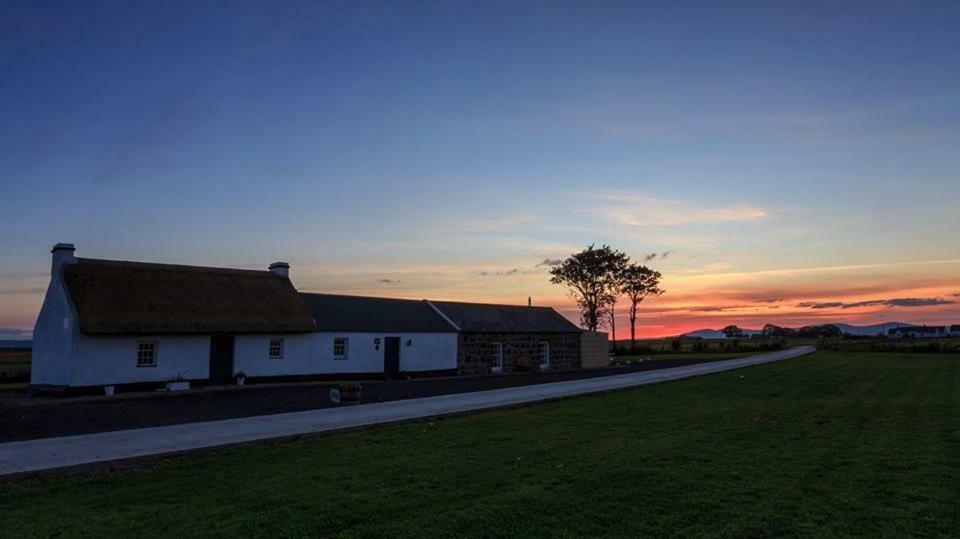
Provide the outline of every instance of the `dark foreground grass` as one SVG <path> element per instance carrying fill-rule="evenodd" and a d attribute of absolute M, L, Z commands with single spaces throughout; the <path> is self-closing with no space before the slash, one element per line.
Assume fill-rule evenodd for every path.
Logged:
<path fill-rule="evenodd" d="M 304 440 L 243 447 L 156 462 L 141 470 L 0 483 L 0 534 L 11 536 L 280 536 L 335 535 L 362 536 L 726 535 L 730 536 L 837 535 L 887 536 L 960 535 L 960 356 L 820 353 L 806 358 L 626 391 L 428 423 L 417 423 Z"/>

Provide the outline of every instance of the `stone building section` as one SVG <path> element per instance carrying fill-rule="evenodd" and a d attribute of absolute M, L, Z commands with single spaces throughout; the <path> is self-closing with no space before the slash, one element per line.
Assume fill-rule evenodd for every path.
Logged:
<path fill-rule="evenodd" d="M 460 333 L 458 339 L 458 369 L 461 374 L 475 375 L 491 373 L 491 365 L 494 359 L 495 343 L 501 343 L 503 347 L 503 372 L 508 373 L 529 370 L 531 365 L 536 365 L 540 362 L 541 342 L 549 343 L 549 370 L 568 370 L 580 368 L 580 333 L 497 333 Z M 535 367 L 531 370 L 541 370 Z"/>
<path fill-rule="evenodd" d="M 459 330 L 457 367 L 460 373 L 469 375 L 490 374 L 495 358 L 496 342 L 503 346 L 503 364 L 500 372 L 538 371 L 542 352 L 541 342 L 549 344 L 549 370 L 566 370 L 580 368 L 581 362 L 580 329 L 552 308 L 544 307 L 470 303 L 442 301 L 429 301 L 452 324 Z"/>
<path fill-rule="evenodd" d="M 601 368 L 610 366 L 610 344 L 608 338 L 608 334 L 604 332 L 598 332 L 584 331 L 581 335 L 581 364 L 582 368 Z"/>

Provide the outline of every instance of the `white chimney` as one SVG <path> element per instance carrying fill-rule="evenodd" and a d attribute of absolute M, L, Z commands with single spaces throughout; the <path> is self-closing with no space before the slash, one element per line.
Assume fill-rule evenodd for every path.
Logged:
<path fill-rule="evenodd" d="M 51 275 L 59 275 L 59 270 L 64 264 L 74 262 L 76 259 L 74 255 L 75 247 L 73 243 L 58 243 L 51 249 L 52 257 Z"/>
<path fill-rule="evenodd" d="M 285 278 L 289 278 L 289 271 L 290 265 L 286 262 L 275 262 L 269 265 L 269 271 L 277 275 Z"/>

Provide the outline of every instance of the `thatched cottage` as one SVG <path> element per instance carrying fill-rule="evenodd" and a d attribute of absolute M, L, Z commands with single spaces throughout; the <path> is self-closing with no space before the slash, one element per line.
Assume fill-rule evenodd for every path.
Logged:
<path fill-rule="evenodd" d="M 581 331 L 552 308 L 418 300 L 408 300 L 297 292 L 289 278 L 289 264 L 278 262 L 261 271 L 77 258 L 73 244 L 54 245 L 50 284 L 34 329 L 32 384 L 37 389 L 89 387 L 128 384 L 158 384 L 179 378 L 200 383 L 230 384 L 241 371 L 251 380 L 495 373 L 521 370 L 570 369 L 581 367 Z"/>

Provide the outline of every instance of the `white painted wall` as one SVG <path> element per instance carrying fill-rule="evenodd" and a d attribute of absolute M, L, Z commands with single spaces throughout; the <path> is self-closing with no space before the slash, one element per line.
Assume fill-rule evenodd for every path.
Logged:
<path fill-rule="evenodd" d="M 185 379 L 204 379 L 208 378 L 210 347 L 209 335 L 181 336 L 160 335 L 154 336 L 91 336 L 80 333 L 74 339 L 74 360 L 72 364 L 70 386 L 106 385 L 141 382 L 163 382 L 171 380 L 181 373 Z M 138 343 L 142 341 L 157 341 L 156 367 L 137 367 Z"/>
<path fill-rule="evenodd" d="M 381 373 L 384 369 L 384 345 L 386 336 L 400 336 L 400 369 L 407 372 L 456 369 L 457 342 L 456 333 L 377 334 L 367 333 L 317 333 L 275 335 L 284 338 L 284 358 L 270 360 L 268 352 L 271 335 L 238 335 L 235 342 L 234 371 L 243 371 L 248 377 L 350 373 Z M 208 335 L 186 336 L 93 336 L 77 334 L 72 339 L 74 361 L 68 365 L 68 382 L 62 377 L 55 383 L 74 386 L 92 386 L 144 382 L 165 382 L 181 374 L 187 379 L 204 379 L 208 378 L 210 339 Z M 142 341 L 157 341 L 157 359 L 155 367 L 137 367 L 138 343 Z M 333 359 L 333 341 L 335 337 L 348 337 L 348 358 L 341 360 Z M 376 349 L 374 341 L 380 338 L 380 350 Z"/>
<path fill-rule="evenodd" d="M 412 333 L 408 334 L 348 333 L 317 332 L 308 334 L 286 335 L 276 335 L 284 338 L 284 358 L 270 360 L 268 352 L 270 335 L 238 336 L 235 354 L 235 370 L 242 370 L 250 377 L 313 374 L 358 373 L 381 373 L 384 369 L 384 349 L 386 336 L 400 337 L 400 371 L 420 371 L 456 369 L 457 342 L 456 333 Z M 333 359 L 333 340 L 338 337 L 348 338 L 348 359 Z M 374 340 L 380 338 L 380 347 L 377 351 Z"/>
<path fill-rule="evenodd" d="M 70 367 L 72 359 L 73 338 L 76 333 L 74 312 L 61 277 L 62 265 L 73 261 L 72 251 L 58 251 L 54 253 L 50 280 L 43 304 L 34 327 L 32 351 L 31 384 L 69 385 L 70 381 Z"/>

